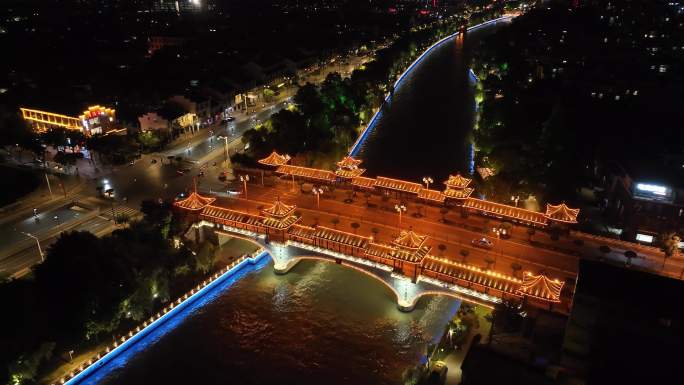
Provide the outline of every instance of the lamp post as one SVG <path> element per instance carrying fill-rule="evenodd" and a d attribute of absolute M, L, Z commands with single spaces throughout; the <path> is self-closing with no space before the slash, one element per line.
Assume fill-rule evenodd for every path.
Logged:
<path fill-rule="evenodd" d="M 243 183 L 244 189 L 244 193 L 246 199 L 247 197 L 247 182 L 250 180 L 249 175 L 239 176 L 240 181 L 244 182 Z"/>
<path fill-rule="evenodd" d="M 316 197 L 317 209 L 321 208 L 320 207 L 320 195 L 324 192 L 322 188 L 313 187 L 312 192 Z"/>
<path fill-rule="evenodd" d="M 520 200 L 520 196 L 516 195 L 517 196 L 511 196 L 511 201 L 513 201 L 515 205 L 515 207 L 518 207 L 518 201 Z"/>
<path fill-rule="evenodd" d="M 228 141 L 228 137 L 226 136 L 217 136 L 217 139 L 225 141 L 224 142 L 224 153 L 225 159 L 227 162 L 228 158 L 228 146 L 227 148 Z"/>
<path fill-rule="evenodd" d="M 423 181 L 426 185 L 426 189 L 429 189 L 429 185 L 434 182 L 432 178 L 430 177 L 423 177 Z"/>
<path fill-rule="evenodd" d="M 39 253 L 41 258 L 41 262 L 44 262 L 44 254 L 43 252 L 38 238 L 30 233 L 22 232 L 22 234 L 34 239 L 36 242 Z"/>
<path fill-rule="evenodd" d="M 499 245 L 500 252 L 502 255 L 501 236 L 501 235 L 504 231 L 504 229 L 498 228 L 493 228 L 492 230 L 496 235 L 498 240 L 497 241 L 498 247 Z M 497 260 L 496 254 L 494 251 L 495 260 L 493 268 L 494 267 L 495 268 Z"/>
<path fill-rule="evenodd" d="M 407 208 L 402 204 L 397 204 L 396 206 L 395 204 L 395 209 L 399 214 L 399 226 L 401 226 L 402 222 L 402 213 L 407 211 Z"/>

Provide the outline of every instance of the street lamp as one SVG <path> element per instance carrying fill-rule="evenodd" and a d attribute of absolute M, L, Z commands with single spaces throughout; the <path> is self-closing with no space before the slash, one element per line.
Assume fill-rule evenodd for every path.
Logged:
<path fill-rule="evenodd" d="M 217 139 L 222 140 L 224 140 L 224 151 L 225 159 L 228 160 L 228 146 L 227 148 L 228 141 L 228 137 L 226 136 L 217 136 Z"/>
<path fill-rule="evenodd" d="M 402 213 L 407 211 L 407 208 L 402 204 L 397 204 L 395 205 L 395 209 L 399 214 L 399 226 L 401 226 L 402 220 Z"/>
<path fill-rule="evenodd" d="M 43 252 L 38 238 L 30 233 L 23 232 L 21 233 L 33 239 L 36 241 L 39 253 L 41 258 L 41 262 L 44 262 L 44 254 Z"/>
<path fill-rule="evenodd" d="M 423 177 L 423 181 L 426 185 L 426 189 L 429 189 L 429 184 L 433 183 L 434 182 L 432 178 L 430 177 Z"/>
<path fill-rule="evenodd" d="M 316 196 L 317 205 L 317 209 L 321 208 L 320 207 L 320 195 L 324 192 L 322 188 L 317 188 L 315 187 L 312 189 L 312 193 Z"/>
<path fill-rule="evenodd" d="M 501 242 L 501 235 L 506 233 L 506 230 L 502 228 L 493 228 L 492 231 L 496 234 L 498 241 L 497 241 L 501 255 L 503 252 Z M 494 264 L 494 268 L 495 268 L 496 262 L 496 254 L 494 251 L 495 260 Z"/>
<path fill-rule="evenodd" d="M 515 204 L 515 207 L 518 207 L 518 201 L 520 200 L 520 196 L 516 195 L 517 196 L 511 196 L 511 202 L 512 200 Z"/>
<path fill-rule="evenodd" d="M 247 197 L 247 182 L 250 180 L 249 175 L 239 176 L 240 181 L 242 181 L 244 186 L 244 193 L 246 199 Z"/>

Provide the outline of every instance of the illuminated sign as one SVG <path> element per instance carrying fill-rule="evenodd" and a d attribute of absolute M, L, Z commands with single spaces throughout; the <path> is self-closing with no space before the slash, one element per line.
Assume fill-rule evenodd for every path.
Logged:
<path fill-rule="evenodd" d="M 640 242 L 651 243 L 653 242 L 654 238 L 652 235 L 643 234 L 637 233 L 636 238 L 636 240 Z"/>
<path fill-rule="evenodd" d="M 636 186 L 637 189 L 643 191 L 649 192 L 654 194 L 663 196 L 667 195 L 668 188 L 667 187 L 655 185 L 639 183 Z"/>

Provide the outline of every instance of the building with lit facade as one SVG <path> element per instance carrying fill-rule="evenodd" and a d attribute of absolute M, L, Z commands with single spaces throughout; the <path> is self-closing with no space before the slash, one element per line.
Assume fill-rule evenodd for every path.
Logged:
<path fill-rule="evenodd" d="M 115 130 L 118 128 L 114 109 L 96 105 L 90 107 L 77 117 L 39 110 L 26 108 L 20 108 L 23 119 L 29 123 L 35 132 L 44 132 L 52 128 L 64 128 L 68 130 L 80 131 L 87 136 L 98 134 L 105 134 Z"/>
<path fill-rule="evenodd" d="M 619 228 L 621 239 L 648 244 L 657 245 L 658 236 L 664 232 L 680 230 L 684 224 L 684 167 L 684 159 L 669 159 L 662 162 L 631 164 L 613 164 L 609 167 L 605 205 L 607 212 Z"/>

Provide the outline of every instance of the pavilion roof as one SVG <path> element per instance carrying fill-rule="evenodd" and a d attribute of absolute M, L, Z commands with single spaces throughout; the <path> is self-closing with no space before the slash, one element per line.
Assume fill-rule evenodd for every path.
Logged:
<path fill-rule="evenodd" d="M 416 250 L 422 247 L 426 240 L 428 236 L 422 236 L 417 234 L 411 230 L 406 231 L 401 231 L 400 235 L 391 243 L 394 245 L 402 248 Z"/>
<path fill-rule="evenodd" d="M 472 179 L 465 178 L 460 175 L 461 174 L 458 174 L 454 175 L 450 175 L 447 181 L 443 182 L 448 188 L 457 189 L 462 189 L 467 187 L 471 183 Z"/>
<path fill-rule="evenodd" d="M 475 189 L 471 188 L 455 189 L 450 188 L 446 188 L 444 192 L 444 195 L 449 198 L 456 199 L 465 199 L 469 197 Z"/>
<path fill-rule="evenodd" d="M 508 293 L 515 294 L 522 282 L 522 281 L 514 277 L 492 271 L 487 271 L 483 270 L 478 267 L 460 263 L 433 256 L 427 256 L 423 263 L 423 268 L 432 272 L 467 281 L 476 284 L 503 291 Z"/>
<path fill-rule="evenodd" d="M 557 205 L 553 205 L 547 204 L 545 216 L 549 219 L 560 222 L 569 223 L 577 223 L 577 217 L 579 213 L 580 209 L 572 209 L 567 206 L 563 203 Z"/>
<path fill-rule="evenodd" d="M 445 201 L 445 195 L 441 192 L 436 190 L 432 190 L 423 188 L 419 191 L 418 196 L 418 198 L 429 200 L 441 203 Z"/>
<path fill-rule="evenodd" d="M 336 175 L 343 178 L 350 179 L 356 178 L 365 172 L 365 169 L 357 168 L 353 168 L 349 169 L 345 168 L 338 168 L 335 172 Z"/>
<path fill-rule="evenodd" d="M 194 211 L 200 210 L 214 202 L 217 198 L 209 197 L 205 197 L 200 195 L 194 190 L 188 197 L 182 200 L 175 202 L 174 205 L 181 208 L 189 210 Z"/>
<path fill-rule="evenodd" d="M 376 179 L 372 178 L 362 177 L 359 176 L 352 179 L 352 185 L 355 186 L 363 188 L 370 189 L 374 188 L 374 187 L 376 183 Z"/>
<path fill-rule="evenodd" d="M 383 177 L 377 177 L 376 180 L 375 187 L 377 187 L 411 193 L 414 194 L 418 194 L 421 189 L 423 188 L 421 184 L 406 181 Z"/>
<path fill-rule="evenodd" d="M 264 214 L 270 217 L 278 219 L 282 219 L 291 215 L 294 211 L 296 207 L 295 205 L 288 205 L 282 202 L 278 198 L 275 203 L 271 206 L 267 208 L 261 210 L 263 214 Z"/>
<path fill-rule="evenodd" d="M 543 225 L 547 225 L 547 217 L 542 213 L 511 206 L 489 201 L 469 197 L 464 203 L 464 207 L 471 208 L 498 216 L 535 224 Z"/>
<path fill-rule="evenodd" d="M 224 208 L 210 205 L 204 208 L 201 213 L 201 216 L 212 221 L 229 222 L 233 222 L 236 224 L 259 226 L 263 225 L 263 221 L 265 218 L 260 216 Z"/>
<path fill-rule="evenodd" d="M 357 168 L 362 162 L 362 160 L 359 160 L 354 158 L 350 156 L 345 156 L 341 161 L 337 162 L 337 166 L 341 168 Z"/>
<path fill-rule="evenodd" d="M 551 302 L 561 302 L 560 297 L 561 291 L 564 283 L 558 280 L 552 280 L 542 274 L 538 275 L 534 275 L 528 272 L 523 276 L 523 281 L 517 291 L 518 294 L 524 295 Z"/>
<path fill-rule="evenodd" d="M 286 155 L 281 155 L 274 151 L 267 157 L 259 160 L 257 161 L 261 164 L 262 164 L 270 166 L 280 166 L 285 164 L 290 160 L 290 156 L 285 154 Z"/>
<path fill-rule="evenodd" d="M 282 165 L 276 169 L 276 173 L 286 174 L 310 179 L 323 180 L 323 181 L 332 182 L 336 181 L 337 177 L 333 172 L 327 170 L 323 170 L 298 166 L 286 165 Z"/>
<path fill-rule="evenodd" d="M 431 250 L 431 247 L 427 246 L 423 246 L 417 249 L 413 250 L 400 249 L 395 246 L 379 243 L 369 242 L 364 251 L 366 255 L 371 256 L 389 259 L 395 259 L 411 263 L 420 263 L 428 254 Z"/>
<path fill-rule="evenodd" d="M 271 217 L 262 218 L 261 222 L 264 226 L 278 230 L 284 230 L 289 228 L 300 220 L 300 218 L 293 215 L 282 218 L 269 218 Z"/>

